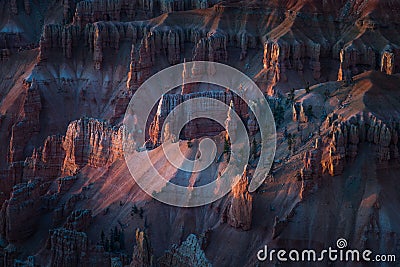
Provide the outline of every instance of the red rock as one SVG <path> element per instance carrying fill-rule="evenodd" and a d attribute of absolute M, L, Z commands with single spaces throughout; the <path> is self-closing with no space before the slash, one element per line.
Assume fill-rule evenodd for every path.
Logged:
<path fill-rule="evenodd" d="M 251 196 L 248 191 L 248 181 L 247 172 L 245 171 L 240 179 L 236 185 L 232 189 L 232 199 L 223 217 L 223 221 L 225 221 L 230 225 L 235 228 L 240 228 L 246 231 L 251 229 L 251 225 L 252 219 L 252 202 L 253 200 Z"/>
<path fill-rule="evenodd" d="M 240 116 L 247 114 L 248 107 L 240 97 L 223 91 L 210 91 L 206 92 L 201 92 L 182 95 L 180 94 L 165 94 L 160 101 L 159 106 L 159 111 L 156 115 L 149 129 L 149 134 L 152 145 L 158 145 L 162 143 L 161 132 L 165 120 L 170 112 L 177 106 L 186 100 L 198 97 L 204 97 L 218 100 L 229 106 L 232 100 L 236 113 Z M 218 135 L 223 129 L 218 123 L 207 120 L 195 120 L 188 123 L 183 129 L 181 138 L 188 139 L 197 138 L 201 136 L 211 136 Z M 202 104 L 202 106 L 197 108 L 200 110 L 208 110 L 207 104 Z M 173 125 L 170 125 L 170 132 L 177 132 Z M 184 114 L 184 116 L 190 116 L 190 114 Z"/>
<path fill-rule="evenodd" d="M 23 178 L 26 180 L 32 179 L 36 177 L 41 177 L 43 181 L 52 181 L 56 178 L 61 175 L 61 169 L 65 156 L 65 151 L 62 145 L 65 137 L 58 135 L 54 136 L 49 136 L 45 141 L 43 148 L 35 149 L 31 157 L 28 157 L 25 161 L 23 173 Z"/>
<path fill-rule="evenodd" d="M 94 119 L 84 118 L 71 122 L 69 126 L 63 143 L 63 147 L 66 153 L 62 168 L 62 174 L 66 176 L 73 175 L 82 167 L 86 165 L 97 167 L 103 166 L 113 161 L 118 158 L 122 157 L 123 153 L 122 148 L 122 130 L 113 128 L 104 121 Z"/>

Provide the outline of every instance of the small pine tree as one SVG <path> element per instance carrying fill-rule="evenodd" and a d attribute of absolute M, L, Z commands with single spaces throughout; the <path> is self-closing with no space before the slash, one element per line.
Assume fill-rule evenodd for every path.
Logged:
<path fill-rule="evenodd" d="M 254 139 L 253 138 L 252 145 L 252 153 L 254 158 L 256 158 L 257 154 L 257 150 L 258 146 L 257 141 Z"/>
<path fill-rule="evenodd" d="M 140 218 L 143 219 L 143 215 L 144 211 L 142 207 L 140 207 L 139 214 Z"/>
<path fill-rule="evenodd" d="M 132 207 L 132 211 L 135 215 L 136 214 L 138 213 L 138 209 L 135 203 L 134 206 Z"/>
<path fill-rule="evenodd" d="M 104 247 L 105 243 L 105 234 L 103 230 L 101 232 L 101 245 L 103 245 Z"/>
<path fill-rule="evenodd" d="M 294 102 L 295 96 L 295 90 L 296 89 L 292 88 L 288 95 L 287 102 L 291 104 L 295 103 Z"/>
<path fill-rule="evenodd" d="M 108 238 L 105 239 L 105 243 L 104 247 L 105 251 L 110 252 L 110 242 Z"/>
<path fill-rule="evenodd" d="M 229 153 L 230 151 L 230 146 L 229 141 L 227 136 L 224 140 L 224 153 Z"/>
<path fill-rule="evenodd" d="M 113 241 L 115 242 L 119 240 L 119 231 L 117 227 L 118 226 L 115 226 L 114 231 L 114 237 Z"/>
<path fill-rule="evenodd" d="M 277 127 L 279 127 L 283 121 L 284 119 L 284 115 L 285 111 L 282 105 L 280 104 L 274 109 L 273 114 Z"/>
<path fill-rule="evenodd" d="M 307 94 L 311 92 L 310 85 L 310 84 L 311 83 L 307 82 L 307 86 L 306 86 L 305 90 Z"/>
<path fill-rule="evenodd" d="M 330 92 L 327 88 L 324 93 L 325 100 L 327 100 L 330 96 Z"/>
<path fill-rule="evenodd" d="M 119 241 L 121 250 L 124 250 L 125 248 L 125 241 L 124 232 L 123 229 L 120 233 L 119 237 Z"/>
<path fill-rule="evenodd" d="M 312 105 L 308 105 L 308 106 L 305 112 L 307 117 L 311 118 L 312 117 L 314 116 L 313 112 L 313 108 Z"/>
<path fill-rule="evenodd" d="M 292 137 L 293 138 L 292 134 L 290 132 L 287 137 L 288 150 L 291 151 L 292 149 L 293 141 Z"/>

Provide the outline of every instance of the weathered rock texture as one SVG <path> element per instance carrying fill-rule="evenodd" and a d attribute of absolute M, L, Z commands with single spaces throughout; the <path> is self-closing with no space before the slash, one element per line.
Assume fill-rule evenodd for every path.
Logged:
<path fill-rule="evenodd" d="M 36 180 L 31 182 L 19 184 L 13 187 L 13 191 L 9 200 L 5 201 L 2 208 L 0 221 L 1 221 L 2 236 L 6 238 L 9 242 L 22 241 L 31 236 L 36 230 L 37 222 L 36 218 L 40 215 L 40 182 Z"/>
<path fill-rule="evenodd" d="M 201 245 L 198 239 L 195 235 L 191 234 L 187 238 L 180 246 L 175 245 L 162 256 L 159 260 L 159 265 L 162 267 L 177 266 L 175 267 L 192 266 L 190 267 L 199 266 L 207 266 L 207 267 L 211 266 L 205 255 L 203 250 L 201 249 Z"/>
<path fill-rule="evenodd" d="M 104 121 L 100 121 L 95 119 L 84 118 L 73 122 L 69 125 L 67 131 L 63 145 L 66 154 L 62 168 L 62 173 L 65 175 L 74 175 L 78 169 L 86 165 L 97 167 L 103 166 L 122 156 L 122 128 L 113 128 Z"/>
<path fill-rule="evenodd" d="M 134 246 L 132 263 L 129 265 L 132 267 L 141 267 L 139 266 L 147 267 L 154 266 L 155 262 L 154 263 L 154 258 L 151 246 L 150 241 L 146 233 L 137 229 L 136 232 L 136 245 Z"/>
<path fill-rule="evenodd" d="M 223 215 L 223 221 L 225 221 L 230 225 L 235 228 L 240 228 L 244 230 L 250 230 L 251 226 L 252 218 L 252 208 L 253 200 L 251 196 L 248 191 L 248 181 L 247 172 L 245 171 L 240 179 L 236 185 L 232 189 L 232 198 L 231 202 L 226 211 Z"/>
<path fill-rule="evenodd" d="M 68 230 L 64 228 L 60 228 L 51 231 L 50 245 L 51 255 L 51 262 L 52 266 L 59 266 L 63 267 L 72 266 L 84 266 L 87 256 L 88 246 L 88 239 L 85 233 L 72 230 Z"/>
<path fill-rule="evenodd" d="M 79 42 L 79 37 L 80 31 L 79 27 L 72 25 L 65 26 L 61 25 L 51 24 L 46 24 L 44 28 L 42 36 L 40 40 L 40 48 L 39 61 L 44 61 L 48 59 L 50 55 L 50 51 L 53 50 L 57 51 L 57 49 L 61 50 L 63 54 L 66 58 L 71 58 L 73 48 L 77 46 Z"/>
<path fill-rule="evenodd" d="M 243 100 L 238 96 L 228 92 L 218 91 L 212 91 L 208 92 L 203 92 L 187 94 L 183 95 L 179 94 L 165 94 L 160 101 L 157 113 L 150 127 L 149 131 L 150 139 L 153 145 L 159 145 L 162 141 L 161 132 L 164 122 L 171 111 L 183 102 L 196 97 L 204 97 L 219 100 L 229 106 L 232 100 L 236 113 L 240 116 L 244 116 L 247 112 L 247 107 Z M 195 120 L 188 123 L 184 128 L 182 132 L 181 138 L 188 139 L 196 138 L 205 135 L 210 136 L 219 134 L 224 129 L 218 123 L 206 120 Z M 202 103 L 202 106 L 197 107 L 198 110 L 209 110 L 206 103 Z M 184 116 L 180 121 L 184 121 L 186 117 L 191 117 L 190 111 L 181 115 Z M 174 125 L 170 125 L 170 132 L 179 132 L 174 127 Z M 214 102 L 209 102 L 210 106 Z M 194 106 L 192 110 L 196 110 Z"/>
<path fill-rule="evenodd" d="M 320 178 L 322 177 L 322 152 L 323 154 L 322 147 L 322 138 L 316 139 L 314 148 L 306 152 L 304 155 L 303 161 L 304 167 L 302 168 L 300 173 L 302 181 L 302 186 L 300 194 L 301 198 L 305 197 L 314 190 L 316 185 L 320 182 Z"/>
<path fill-rule="evenodd" d="M 61 174 L 61 169 L 65 156 L 65 151 L 62 145 L 64 140 L 64 137 L 60 135 L 48 136 L 44 142 L 44 146 L 34 150 L 31 157 L 26 158 L 24 166 L 23 175 L 23 180 L 28 180 L 32 179 L 36 177 L 41 177 L 44 182 L 51 181 L 53 180 Z"/>
<path fill-rule="evenodd" d="M 29 140 L 33 135 L 38 133 L 40 129 L 40 123 L 39 119 L 41 107 L 42 107 L 41 102 L 40 93 L 38 85 L 34 80 L 32 83 L 25 82 L 23 86 L 26 88 L 26 94 L 22 112 L 22 119 L 18 122 L 12 126 L 11 133 L 10 147 L 9 152 L 8 161 L 13 162 L 20 161 L 24 159 L 24 149 L 26 145 Z"/>
<path fill-rule="evenodd" d="M 342 122 L 332 122 L 331 116 L 327 118 L 326 125 L 327 126 L 331 127 L 332 137 L 329 147 L 329 156 L 327 162 L 325 162 L 325 167 L 329 174 L 333 176 L 341 174 L 347 161 L 355 158 L 357 154 L 359 145 L 362 143 L 369 143 L 373 145 L 376 160 L 379 166 L 386 166 L 390 159 L 397 160 L 399 156 L 398 140 L 399 124 L 394 122 L 390 123 L 385 123 L 372 115 L 364 114 L 360 114 Z"/>
<path fill-rule="evenodd" d="M 90 210 L 74 210 L 68 217 L 64 227 L 69 230 L 74 230 L 80 232 L 84 231 L 88 228 L 91 223 L 92 219 L 92 211 Z"/>

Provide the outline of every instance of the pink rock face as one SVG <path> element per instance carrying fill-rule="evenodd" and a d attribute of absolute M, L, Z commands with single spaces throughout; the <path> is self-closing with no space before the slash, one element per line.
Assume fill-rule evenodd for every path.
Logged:
<path fill-rule="evenodd" d="M 246 231 L 251 229 L 252 217 L 252 204 L 253 200 L 252 196 L 248 193 L 248 179 L 246 171 L 245 171 L 239 181 L 232 189 L 232 198 L 230 203 L 224 215 L 222 220 L 227 222 L 230 225 L 235 228 L 239 228 Z"/>
<path fill-rule="evenodd" d="M 77 171 L 77 170 L 86 165 L 97 167 L 103 166 L 115 160 L 123 155 L 122 146 L 122 129 L 114 129 L 107 124 L 106 122 L 94 119 L 83 118 L 79 120 L 72 122 L 68 127 L 63 144 L 63 148 L 66 154 L 62 168 L 62 175 L 74 175 Z"/>
<path fill-rule="evenodd" d="M 392 211 L 398 207 L 398 173 L 399 97 L 400 45 L 398 35 L 400 2 L 391 0 L 370 1 L 300 0 L 271 1 L 201 0 L 109 0 L 61 1 L 8 0 L 0 2 L 0 167 L 0 230 L 1 240 L 0 257 L 4 266 L 211 266 L 257 266 L 257 250 L 272 242 L 279 247 L 317 248 L 334 241 L 337 236 L 345 237 L 354 248 L 373 248 L 374 252 L 399 254 L 398 219 Z M 190 209 L 169 207 L 151 199 L 132 180 L 122 155 L 122 120 L 129 101 L 137 89 L 154 73 L 185 60 L 205 60 L 223 62 L 243 72 L 256 81 L 264 93 L 275 96 L 270 105 L 275 112 L 282 105 L 284 115 L 277 132 L 278 146 L 274 165 L 263 188 L 253 195 L 249 194 L 246 173 L 227 197 L 206 206 Z M 149 122 L 149 147 L 160 145 L 160 132 L 167 115 L 179 104 L 192 97 L 211 97 L 233 107 L 247 125 L 252 140 L 259 144 L 258 125 L 248 108 L 239 98 L 223 91 L 199 92 L 197 84 L 182 86 L 181 94 L 167 94 L 161 99 L 159 112 Z M 222 126 L 200 118 L 187 124 L 180 137 L 188 139 L 217 134 L 222 141 Z M 124 230 L 125 246 L 110 252 L 100 241 L 100 233 L 116 226 Z M 290 121 L 290 107 L 284 104 L 287 90 L 304 88 L 307 83 L 314 85 L 307 101 L 296 101 Z M 224 168 L 225 160 L 211 164 L 210 170 L 190 176 L 190 182 L 201 183 Z M 184 179 L 164 165 L 158 150 L 153 149 L 157 167 L 174 180 Z M 283 133 L 302 134 L 289 156 Z M 304 140 L 303 129 L 314 137 L 317 131 L 324 141 L 313 147 L 311 139 Z M 183 81 L 189 73 L 196 74 L 204 71 L 195 67 L 181 74 Z M 254 165 L 259 157 L 258 146 L 250 161 Z M 134 213 L 134 204 L 144 208 L 143 213 Z M 317 101 L 311 116 L 307 107 Z M 228 118 L 225 127 L 236 128 Z M 312 191 L 312 202 L 305 198 Z M 295 98 L 301 97 L 301 91 L 296 91 Z M 328 119 L 320 125 L 325 114 Z"/>
<path fill-rule="evenodd" d="M 388 74 L 393 74 L 395 69 L 397 69 L 400 64 L 399 56 L 400 56 L 400 48 L 395 48 L 390 45 L 385 46 L 384 49 L 367 44 L 367 38 L 360 38 L 344 46 L 340 51 L 340 66 L 338 74 L 338 81 L 348 80 L 348 76 L 352 76 L 361 73 L 364 69 L 373 70 L 378 67 L 382 72 Z"/>
<path fill-rule="evenodd" d="M 168 94 L 164 95 L 159 104 L 159 111 L 156 115 L 149 129 L 149 133 L 150 139 L 153 145 L 160 145 L 162 140 L 161 135 L 161 131 L 165 120 L 170 112 L 177 106 L 189 99 L 200 97 L 205 97 L 218 100 L 229 106 L 232 100 L 235 110 L 239 116 L 244 116 L 247 112 L 247 106 L 241 98 L 233 94 L 220 91 L 211 91 L 207 92 L 202 92 L 182 95 L 180 94 Z M 205 135 L 210 136 L 219 134 L 223 129 L 218 123 L 207 120 L 194 120 L 186 125 L 183 130 L 182 138 L 187 139 L 197 138 Z M 207 110 L 207 106 L 202 104 L 199 110 Z M 182 115 L 190 117 L 190 115 L 188 112 Z M 174 127 L 172 124 L 170 130 L 172 133 Z"/>
<path fill-rule="evenodd" d="M 319 80 L 321 75 L 320 55 L 321 51 L 321 44 L 312 42 L 311 40 L 304 41 L 300 39 L 288 42 L 283 39 L 279 39 L 277 40 L 267 40 L 264 45 L 264 56 L 263 61 L 264 69 L 267 70 L 272 84 L 276 84 L 278 82 L 286 82 L 288 78 L 287 79 L 286 69 L 293 69 L 302 74 L 306 59 L 309 63 L 309 67 L 312 71 L 314 80 Z"/>
<path fill-rule="evenodd" d="M 152 42 L 154 39 L 153 34 L 148 37 L 143 39 L 140 45 L 138 50 L 136 50 L 134 45 L 132 45 L 131 53 L 131 57 L 130 70 L 128 74 L 128 78 L 127 85 L 128 89 L 132 89 L 134 91 L 146 80 L 150 77 L 151 71 L 153 65 L 154 57 L 154 43 Z"/>

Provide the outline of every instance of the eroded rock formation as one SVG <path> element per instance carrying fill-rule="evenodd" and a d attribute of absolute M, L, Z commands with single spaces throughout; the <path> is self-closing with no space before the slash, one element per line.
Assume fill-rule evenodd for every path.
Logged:
<path fill-rule="evenodd" d="M 22 120 L 21 120 L 12 126 L 11 135 L 10 146 L 8 160 L 9 162 L 13 162 L 20 161 L 24 159 L 24 149 L 26 145 L 29 140 L 33 135 L 38 133 L 40 129 L 40 123 L 39 119 L 40 113 L 42 107 L 39 88 L 38 89 L 38 84 L 34 81 L 31 83 L 25 82 L 23 86 L 26 88 L 26 95 L 22 113 Z"/>
<path fill-rule="evenodd" d="M 165 267 L 174 266 L 178 267 L 191 266 L 191 267 L 198 266 L 205 266 L 210 267 L 211 265 L 207 259 L 205 255 L 203 250 L 201 249 L 201 245 L 198 239 L 194 234 L 190 234 L 184 242 L 179 246 L 175 245 L 162 256 L 159 260 L 160 266 Z"/>
<path fill-rule="evenodd" d="M 122 129 L 115 129 L 110 126 L 104 121 L 87 118 L 83 118 L 71 123 L 68 127 L 63 145 L 66 155 L 63 163 L 62 172 L 65 175 L 74 175 L 78 169 L 88 164 L 88 165 L 96 167 L 103 166 L 122 156 Z"/>
<path fill-rule="evenodd" d="M 372 115 L 364 114 L 359 114 L 344 122 L 337 122 L 329 123 L 332 119 L 328 116 L 326 124 L 332 126 L 332 139 L 329 145 L 329 156 L 325 166 L 329 174 L 333 176 L 341 174 L 348 159 L 350 160 L 355 158 L 357 154 L 358 148 L 361 143 L 369 143 L 374 145 L 374 150 L 376 161 L 380 166 L 384 166 L 392 159 L 398 159 L 398 148 L 397 144 L 398 140 L 398 123 L 386 123 Z"/>
<path fill-rule="evenodd" d="M 179 94 L 165 94 L 160 101 L 158 111 L 149 129 L 149 134 L 153 145 L 158 145 L 162 143 L 161 133 L 162 127 L 169 113 L 176 107 L 185 101 L 193 98 L 200 97 L 212 98 L 213 99 L 218 100 L 224 103 L 228 106 L 233 103 L 236 113 L 240 116 L 244 116 L 247 112 L 248 109 L 243 100 L 238 96 L 228 92 L 218 91 L 210 91 L 208 92 L 203 92 L 187 94 L 183 95 Z M 183 130 L 182 138 L 188 138 L 186 139 L 196 138 L 200 136 L 206 135 L 210 136 L 219 134 L 223 129 L 218 123 L 205 120 L 195 120 L 187 124 Z M 206 107 L 207 103 L 199 103 L 197 108 L 193 107 L 193 110 L 208 110 L 211 109 Z M 180 129 L 175 129 L 173 124 L 169 126 L 169 131 L 175 133 Z M 182 114 L 183 117 L 181 121 L 184 121 L 186 117 L 191 117 L 190 111 L 186 114 Z M 214 105 L 211 101 L 207 104 Z M 179 123 L 179 120 L 175 121 Z"/>
<path fill-rule="evenodd" d="M 69 215 L 65 224 L 65 228 L 69 230 L 74 230 L 80 232 L 84 231 L 88 228 L 92 221 L 92 211 L 90 210 L 75 210 Z"/>
<path fill-rule="evenodd" d="M 72 230 L 68 230 L 64 228 L 60 228 L 50 231 L 51 235 L 50 239 L 51 261 L 52 266 L 59 266 L 63 267 L 72 266 L 77 266 L 84 265 L 87 258 L 88 244 L 88 239 L 85 233 Z"/>
<path fill-rule="evenodd" d="M 235 228 L 240 228 L 244 230 L 250 230 L 251 226 L 252 218 L 252 207 L 253 201 L 252 197 L 248 191 L 248 181 L 247 172 L 245 171 L 240 179 L 236 185 L 232 189 L 232 199 L 225 213 L 223 216 L 222 220 L 227 222 L 230 225 Z"/>
<path fill-rule="evenodd" d="M 300 194 L 301 198 L 305 197 L 311 192 L 315 189 L 315 187 L 320 181 L 322 174 L 322 152 L 323 154 L 322 147 L 322 138 L 316 139 L 314 148 L 312 150 L 305 152 L 303 160 L 304 167 L 302 168 L 300 173 L 302 181 L 302 186 Z"/>
<path fill-rule="evenodd" d="M 2 224 L 1 228 L 3 232 L 2 234 L 9 242 L 22 241 L 31 236 L 36 230 L 37 222 L 36 218 L 40 215 L 40 182 L 37 180 L 15 185 L 10 199 L 4 202 L 1 213 L 1 218 L 0 220 Z"/>
<path fill-rule="evenodd" d="M 134 246 L 132 263 L 129 265 L 132 267 L 140 267 L 138 266 L 149 267 L 154 266 L 155 262 L 154 263 L 154 258 L 151 246 L 150 241 L 146 233 L 137 229 L 136 232 L 136 245 Z"/>

